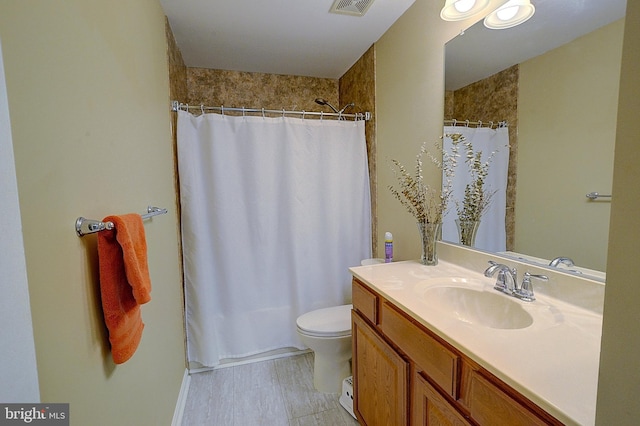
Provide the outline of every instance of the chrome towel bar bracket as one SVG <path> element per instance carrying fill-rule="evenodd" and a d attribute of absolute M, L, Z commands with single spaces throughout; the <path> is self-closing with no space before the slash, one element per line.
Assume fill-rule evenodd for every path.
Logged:
<path fill-rule="evenodd" d="M 111 222 L 106 222 L 78 217 L 75 223 L 75 229 L 79 238 L 87 234 L 93 233 L 105 230 L 110 230 L 114 228 L 114 224 Z M 167 213 L 167 209 L 152 206 L 148 206 L 147 213 L 141 216 L 143 220 L 148 219 L 154 216 Z"/>
<path fill-rule="evenodd" d="M 591 200 L 595 200 L 599 198 L 611 198 L 612 196 L 613 195 L 608 195 L 600 194 L 597 192 L 591 192 L 587 194 L 585 196 Z"/>

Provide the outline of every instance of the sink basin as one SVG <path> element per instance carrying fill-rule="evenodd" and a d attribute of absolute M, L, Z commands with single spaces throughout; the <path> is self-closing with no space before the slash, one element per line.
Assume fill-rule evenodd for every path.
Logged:
<path fill-rule="evenodd" d="M 440 283 L 440 285 L 426 287 L 422 293 L 424 301 L 431 307 L 438 309 L 443 314 L 447 314 L 467 323 L 497 329 L 520 329 L 525 328 L 533 324 L 533 318 L 521 305 L 519 301 L 497 292 L 476 290 L 476 289 Z M 451 284 L 458 283 L 463 279 L 452 279 Z"/>

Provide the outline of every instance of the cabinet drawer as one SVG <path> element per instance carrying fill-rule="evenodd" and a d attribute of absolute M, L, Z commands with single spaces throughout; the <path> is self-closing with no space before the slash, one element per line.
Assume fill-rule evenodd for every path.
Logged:
<path fill-rule="evenodd" d="M 415 324 L 402 315 L 385 302 L 381 308 L 380 328 L 407 356 L 413 360 L 420 370 L 428 376 L 448 394 L 457 399 L 457 386 L 459 357 Z"/>
<path fill-rule="evenodd" d="M 502 390 L 493 384 L 476 372 L 472 373 L 469 394 L 469 408 L 471 417 L 481 425 L 509 424 L 510 425 L 540 425 L 555 424 L 552 422 L 546 422 L 521 405 Z"/>
<path fill-rule="evenodd" d="M 378 296 L 365 287 L 358 281 L 355 278 L 352 282 L 352 302 L 354 309 L 358 311 L 363 316 L 374 324 L 377 324 L 378 316 Z"/>

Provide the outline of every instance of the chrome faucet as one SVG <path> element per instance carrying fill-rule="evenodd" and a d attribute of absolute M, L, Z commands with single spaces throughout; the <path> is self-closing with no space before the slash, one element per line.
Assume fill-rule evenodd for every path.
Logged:
<path fill-rule="evenodd" d="M 575 266 L 573 260 L 567 257 L 555 257 L 549 264 L 549 266 L 556 267 L 560 264 L 563 264 L 569 267 Z"/>
<path fill-rule="evenodd" d="M 548 277 L 544 275 L 530 274 L 529 272 L 525 272 L 523 276 L 523 280 L 520 288 L 515 291 L 515 296 L 519 298 L 524 301 L 534 301 L 535 299 L 533 288 L 533 286 L 531 282 L 531 278 L 535 278 L 544 281 L 548 281 Z"/>
<path fill-rule="evenodd" d="M 496 272 L 499 272 L 493 289 L 529 302 L 535 300 L 531 278 L 547 281 L 548 277 L 544 275 L 538 275 L 527 272 L 523 275 L 522 285 L 518 286 L 517 281 L 517 272 L 516 268 L 510 268 L 509 266 L 492 261 L 489 261 L 490 266 L 483 272 L 486 277 L 493 277 Z"/>
<path fill-rule="evenodd" d="M 488 262 L 492 265 L 483 272 L 486 277 L 492 277 L 497 271 L 498 273 L 496 283 L 494 287 L 497 290 L 509 295 L 513 295 L 517 287 L 517 272 L 516 268 L 511 268 L 506 265 L 497 263 L 493 261 Z"/>

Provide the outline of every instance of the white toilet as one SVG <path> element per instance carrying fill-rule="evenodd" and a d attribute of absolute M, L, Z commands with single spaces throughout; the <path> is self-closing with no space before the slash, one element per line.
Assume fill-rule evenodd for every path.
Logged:
<path fill-rule="evenodd" d="M 352 304 L 314 310 L 304 314 L 297 318 L 297 330 L 302 342 L 314 352 L 314 386 L 319 391 L 327 393 L 340 393 L 343 381 L 346 377 L 351 376 L 352 339 L 351 324 L 351 314 Z"/>
<path fill-rule="evenodd" d="M 328 393 L 339 393 L 342 388 L 343 380 L 351 375 L 352 342 L 351 319 L 352 304 L 314 310 L 304 314 L 297 318 L 297 330 L 302 342 L 314 352 L 314 385 L 317 390 Z M 365 259 L 360 262 L 362 266 L 384 263 L 384 259 Z"/>

